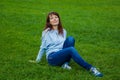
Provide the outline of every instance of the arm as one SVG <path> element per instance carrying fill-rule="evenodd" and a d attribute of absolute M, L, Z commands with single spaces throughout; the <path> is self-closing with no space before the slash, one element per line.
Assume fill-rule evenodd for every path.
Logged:
<path fill-rule="evenodd" d="M 37 56 L 36 61 L 37 63 L 41 61 L 43 55 L 46 49 L 46 38 L 45 37 L 46 33 L 47 32 L 43 31 L 42 36 L 42 43 L 40 47 L 40 49 Z"/>
<path fill-rule="evenodd" d="M 40 49 L 37 56 L 36 61 L 38 64 L 40 62 L 44 53 L 44 49 L 40 48 Z"/>

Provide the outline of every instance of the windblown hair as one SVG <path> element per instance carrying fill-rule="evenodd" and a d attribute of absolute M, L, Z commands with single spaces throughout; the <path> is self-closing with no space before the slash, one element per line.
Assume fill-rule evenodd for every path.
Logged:
<path fill-rule="evenodd" d="M 58 16 L 59 20 L 58 29 L 59 34 L 63 35 L 63 29 L 62 25 L 59 14 L 56 12 L 50 12 L 47 17 L 46 21 L 46 25 L 44 29 L 45 31 L 48 27 L 51 31 L 53 29 L 51 24 L 50 23 L 50 17 L 48 16 L 53 15 L 54 15 Z"/>

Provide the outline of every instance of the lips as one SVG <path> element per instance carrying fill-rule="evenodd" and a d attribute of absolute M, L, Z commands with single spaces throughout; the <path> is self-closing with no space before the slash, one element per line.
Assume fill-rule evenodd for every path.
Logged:
<path fill-rule="evenodd" d="M 55 23 L 57 23 L 57 21 L 52 22 Z"/>

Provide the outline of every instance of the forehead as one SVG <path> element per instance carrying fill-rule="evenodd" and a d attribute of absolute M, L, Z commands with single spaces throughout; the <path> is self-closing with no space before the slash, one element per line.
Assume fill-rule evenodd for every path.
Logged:
<path fill-rule="evenodd" d="M 54 14 L 50 14 L 49 17 L 57 17 L 55 16 L 59 17 L 58 16 Z"/>

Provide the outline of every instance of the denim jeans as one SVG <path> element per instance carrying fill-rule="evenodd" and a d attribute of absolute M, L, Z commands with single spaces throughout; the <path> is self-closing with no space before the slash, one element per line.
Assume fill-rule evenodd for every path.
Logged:
<path fill-rule="evenodd" d="M 70 62 L 70 59 L 72 59 L 79 65 L 83 67 L 88 70 L 91 70 L 89 69 L 93 66 L 92 65 L 86 62 L 80 55 L 74 47 L 75 43 L 75 39 L 74 38 L 70 36 L 70 37 L 67 38 L 64 43 L 63 48 L 63 49 L 57 52 L 55 52 L 51 53 L 48 57 L 48 63 L 51 65 L 56 66 L 60 66 L 65 63 L 68 62 Z"/>

